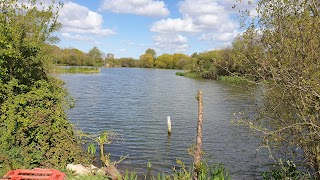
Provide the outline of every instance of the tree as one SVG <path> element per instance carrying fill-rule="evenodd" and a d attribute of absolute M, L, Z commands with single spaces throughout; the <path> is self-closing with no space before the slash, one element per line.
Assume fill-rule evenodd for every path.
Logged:
<path fill-rule="evenodd" d="M 195 71 L 201 75 L 201 77 L 209 79 L 216 79 L 217 75 L 217 69 L 214 63 L 215 59 L 220 59 L 218 51 L 210 51 L 206 52 L 197 54 L 196 57 Z"/>
<path fill-rule="evenodd" d="M 102 54 L 100 50 L 95 46 L 88 52 L 88 55 L 94 59 L 98 59 L 101 58 Z"/>
<path fill-rule="evenodd" d="M 121 67 L 135 67 L 136 65 L 136 60 L 132 58 L 120 58 L 119 61 L 121 65 Z"/>
<path fill-rule="evenodd" d="M 156 57 L 156 53 L 154 49 L 148 48 L 145 53 L 148 53 L 152 55 L 153 59 L 157 58 Z"/>
<path fill-rule="evenodd" d="M 267 0 L 259 0 L 257 11 L 259 14 L 258 19 L 254 20 L 245 34 L 252 40 L 261 34 L 259 41 L 263 45 L 263 50 L 253 63 L 260 65 L 252 69 L 255 74 L 260 76 L 261 84 L 265 90 L 263 94 L 263 106 L 259 107 L 259 117 L 253 121 L 241 121 L 253 129 L 260 131 L 262 133 L 264 145 L 273 150 L 280 150 L 277 152 L 284 152 L 286 156 L 290 156 L 296 160 L 302 159 L 301 163 L 304 163 L 309 170 L 314 173 L 317 179 L 320 179 L 320 85 L 319 81 L 320 77 L 320 19 L 319 15 L 320 9 L 320 2 L 312 0 L 295 0 L 289 1 Z"/>
<path fill-rule="evenodd" d="M 57 12 L 60 6 L 56 10 L 54 2 L 50 6 L 42 7 L 40 1 L 32 0 L 22 2 L 17 0 L 0 0 L 0 7 L 0 73 L 0 165 L 0 175 L 11 169 L 41 167 L 54 168 L 64 168 L 67 163 L 84 160 L 88 160 L 74 134 L 73 127 L 67 120 L 64 110 L 70 104 L 66 98 L 67 94 L 65 89 L 62 88 L 62 82 L 54 78 L 47 74 L 50 60 L 48 56 L 49 43 L 57 42 L 57 39 L 51 34 L 60 28 L 60 24 L 57 21 Z"/>
<path fill-rule="evenodd" d="M 159 68 L 172 69 L 174 65 L 173 64 L 173 56 L 170 54 L 163 54 L 159 56 L 158 56 L 155 62 L 157 68 Z"/>
<path fill-rule="evenodd" d="M 94 46 L 88 53 L 88 55 L 91 59 L 93 65 L 101 65 L 103 64 L 102 53 L 98 48 Z"/>
<path fill-rule="evenodd" d="M 180 53 L 177 53 L 173 54 L 173 68 L 176 69 L 184 69 L 189 65 L 190 61 L 190 57 L 184 54 Z"/>
<path fill-rule="evenodd" d="M 253 27 L 249 27 L 241 36 L 239 36 L 235 39 L 232 44 L 232 49 L 230 53 L 231 55 L 231 62 L 233 66 L 231 70 L 235 75 L 244 76 L 249 79 L 256 81 L 260 79 L 261 77 L 265 76 L 264 65 L 264 61 L 263 54 L 265 50 L 261 41 L 261 35 L 254 33 L 257 31 Z"/>
<path fill-rule="evenodd" d="M 141 66 L 145 68 L 152 68 L 153 66 L 153 59 L 152 54 L 146 53 L 140 56 Z"/>
<path fill-rule="evenodd" d="M 33 80 L 38 80 L 45 77 L 44 69 L 46 61 L 43 60 L 46 58 L 45 49 L 46 47 L 45 42 L 53 42 L 57 39 L 51 34 L 60 28 L 60 24 L 55 20 L 58 18 L 53 15 L 53 6 L 50 6 L 47 11 L 44 7 L 41 11 L 36 8 L 36 2 L 32 1 L 28 2 L 31 7 L 30 9 L 26 4 L 21 4 L 21 7 L 16 7 L 19 2 L 16 0 L 9 0 L 7 1 L 0 1 L 0 11 L 2 12 L 0 15 L 0 44 L 1 48 L 0 55 L 1 80 L 5 83 L 14 78 L 18 79 L 20 83 L 30 84 Z"/>

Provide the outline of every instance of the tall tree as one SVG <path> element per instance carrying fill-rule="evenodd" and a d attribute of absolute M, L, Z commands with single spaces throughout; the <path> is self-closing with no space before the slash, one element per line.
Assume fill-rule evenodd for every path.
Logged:
<path fill-rule="evenodd" d="M 261 132 L 262 132 L 264 145 L 280 152 L 285 152 L 286 156 L 292 155 L 295 160 L 302 159 L 304 164 L 309 168 L 310 172 L 314 172 L 317 178 L 320 179 L 320 87 L 319 78 L 320 80 L 320 19 L 319 15 L 320 7 L 320 1 L 310 0 L 295 0 L 289 1 L 267 0 L 259 0 L 257 11 L 259 14 L 258 18 L 251 24 L 246 33 L 252 40 L 259 35 L 261 35 L 260 42 L 264 48 L 260 56 L 258 56 L 254 63 L 260 65 L 258 69 L 254 68 L 255 74 L 259 75 L 261 79 L 266 81 L 262 84 L 265 88 L 263 95 L 263 106 L 259 108 L 261 117 L 257 118 L 256 121 L 242 121 L 250 127 Z M 265 73 L 260 73 L 262 68 Z M 299 155 L 301 158 L 294 158 Z"/>
<path fill-rule="evenodd" d="M 100 50 L 95 46 L 88 52 L 88 54 L 89 56 L 94 59 L 101 59 L 102 58 L 102 54 Z"/>
<path fill-rule="evenodd" d="M 173 55 L 173 69 L 183 69 L 187 68 L 188 64 L 189 66 L 190 61 L 190 57 L 187 55 L 180 53 L 176 53 L 174 54 Z"/>
<path fill-rule="evenodd" d="M 102 53 L 98 48 L 94 46 L 88 53 L 88 55 L 91 59 L 92 62 L 93 60 L 92 65 L 99 65 L 99 66 L 103 65 Z"/>
<path fill-rule="evenodd" d="M 146 53 L 140 56 L 141 66 L 147 68 L 152 68 L 153 66 L 153 58 L 152 54 L 148 53 Z"/>
<path fill-rule="evenodd" d="M 145 53 L 148 53 L 152 55 L 153 59 L 157 58 L 156 57 L 156 51 L 154 49 L 148 48 Z"/>
<path fill-rule="evenodd" d="M 173 58 L 171 54 L 163 54 L 157 57 L 155 62 L 156 66 L 156 67 L 161 68 L 172 69 L 173 67 Z"/>

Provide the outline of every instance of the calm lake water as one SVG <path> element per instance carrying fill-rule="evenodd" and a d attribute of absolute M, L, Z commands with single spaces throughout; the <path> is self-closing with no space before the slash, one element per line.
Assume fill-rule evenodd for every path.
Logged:
<path fill-rule="evenodd" d="M 207 80 L 199 80 L 176 76 L 176 70 L 143 69 L 135 68 L 113 68 L 109 69 L 103 69 L 97 74 L 64 74 L 58 76 L 65 82 L 68 89 L 75 101 L 75 108 L 68 111 L 69 120 L 78 128 L 86 132 L 98 132 L 104 130 L 111 130 L 122 135 L 124 142 L 116 142 L 105 148 L 106 151 L 111 153 L 111 160 L 118 160 L 121 156 L 130 155 L 127 159 L 117 166 L 122 171 L 126 169 L 133 170 L 139 174 L 146 174 L 148 160 L 152 161 L 152 173 L 163 172 L 171 172 L 173 166 L 177 165 L 175 160 L 179 159 L 189 165 L 192 161 L 187 151 L 195 142 L 197 119 L 197 104 L 196 95 L 198 88 L 203 91 L 204 112 L 203 133 L 203 148 L 206 158 L 211 162 L 217 163 L 222 162 L 234 179 L 261 179 L 261 172 L 266 170 L 266 165 L 270 162 L 267 152 L 263 150 L 256 151 L 261 141 L 253 136 L 248 129 L 231 123 L 235 118 L 233 113 L 252 109 L 250 97 L 254 97 L 254 92 L 231 84 Z M 172 124 L 172 135 L 168 138 L 167 131 L 167 116 L 171 116 Z"/>

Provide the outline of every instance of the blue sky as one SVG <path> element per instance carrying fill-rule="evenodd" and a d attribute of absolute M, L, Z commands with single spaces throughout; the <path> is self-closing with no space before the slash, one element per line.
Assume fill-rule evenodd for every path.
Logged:
<path fill-rule="evenodd" d="M 151 48 L 155 49 L 158 55 L 165 53 L 184 53 L 190 55 L 195 52 L 202 52 L 226 46 L 232 42 L 232 41 L 241 31 L 237 17 L 239 9 L 250 9 L 254 15 L 254 9 L 253 5 L 248 5 L 247 1 L 240 3 L 233 0 L 137 0 L 61 0 L 65 4 L 59 13 L 59 20 L 64 26 L 58 34 L 61 40 L 57 45 L 63 48 L 76 48 L 86 52 L 95 46 L 99 48 L 103 53 L 114 53 L 116 58 L 127 57 L 137 58 L 144 53 L 146 49 Z M 231 7 L 236 4 L 236 8 Z"/>

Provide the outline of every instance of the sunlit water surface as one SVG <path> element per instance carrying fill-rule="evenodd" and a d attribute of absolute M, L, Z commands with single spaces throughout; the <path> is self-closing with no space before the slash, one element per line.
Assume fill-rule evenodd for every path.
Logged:
<path fill-rule="evenodd" d="M 234 179 L 261 179 L 261 172 L 265 170 L 269 161 L 266 151 L 257 151 L 261 140 L 252 136 L 248 129 L 231 123 L 235 118 L 234 113 L 250 110 L 253 108 L 250 97 L 254 97 L 254 92 L 231 84 L 208 80 L 198 80 L 174 75 L 176 70 L 143 69 L 132 68 L 113 68 L 109 69 L 103 69 L 97 74 L 64 74 L 59 76 L 66 84 L 68 90 L 75 101 L 75 108 L 68 111 L 69 120 L 78 128 L 85 132 L 98 132 L 104 130 L 111 130 L 122 135 L 124 142 L 115 142 L 105 148 L 106 151 L 111 153 L 111 160 L 117 160 L 122 156 L 129 155 L 127 159 L 117 166 L 122 171 L 128 169 L 139 174 L 146 174 L 148 159 L 152 164 L 152 173 L 163 172 L 172 172 L 172 167 L 177 165 L 175 160 L 179 159 L 188 164 L 193 162 L 187 150 L 195 141 L 197 118 L 197 104 L 196 95 L 198 88 L 203 91 L 204 112 L 203 131 L 203 148 L 206 158 L 211 162 L 217 163 L 222 162 Z M 167 116 L 171 116 L 172 124 L 172 135 L 168 138 L 167 131 Z"/>

